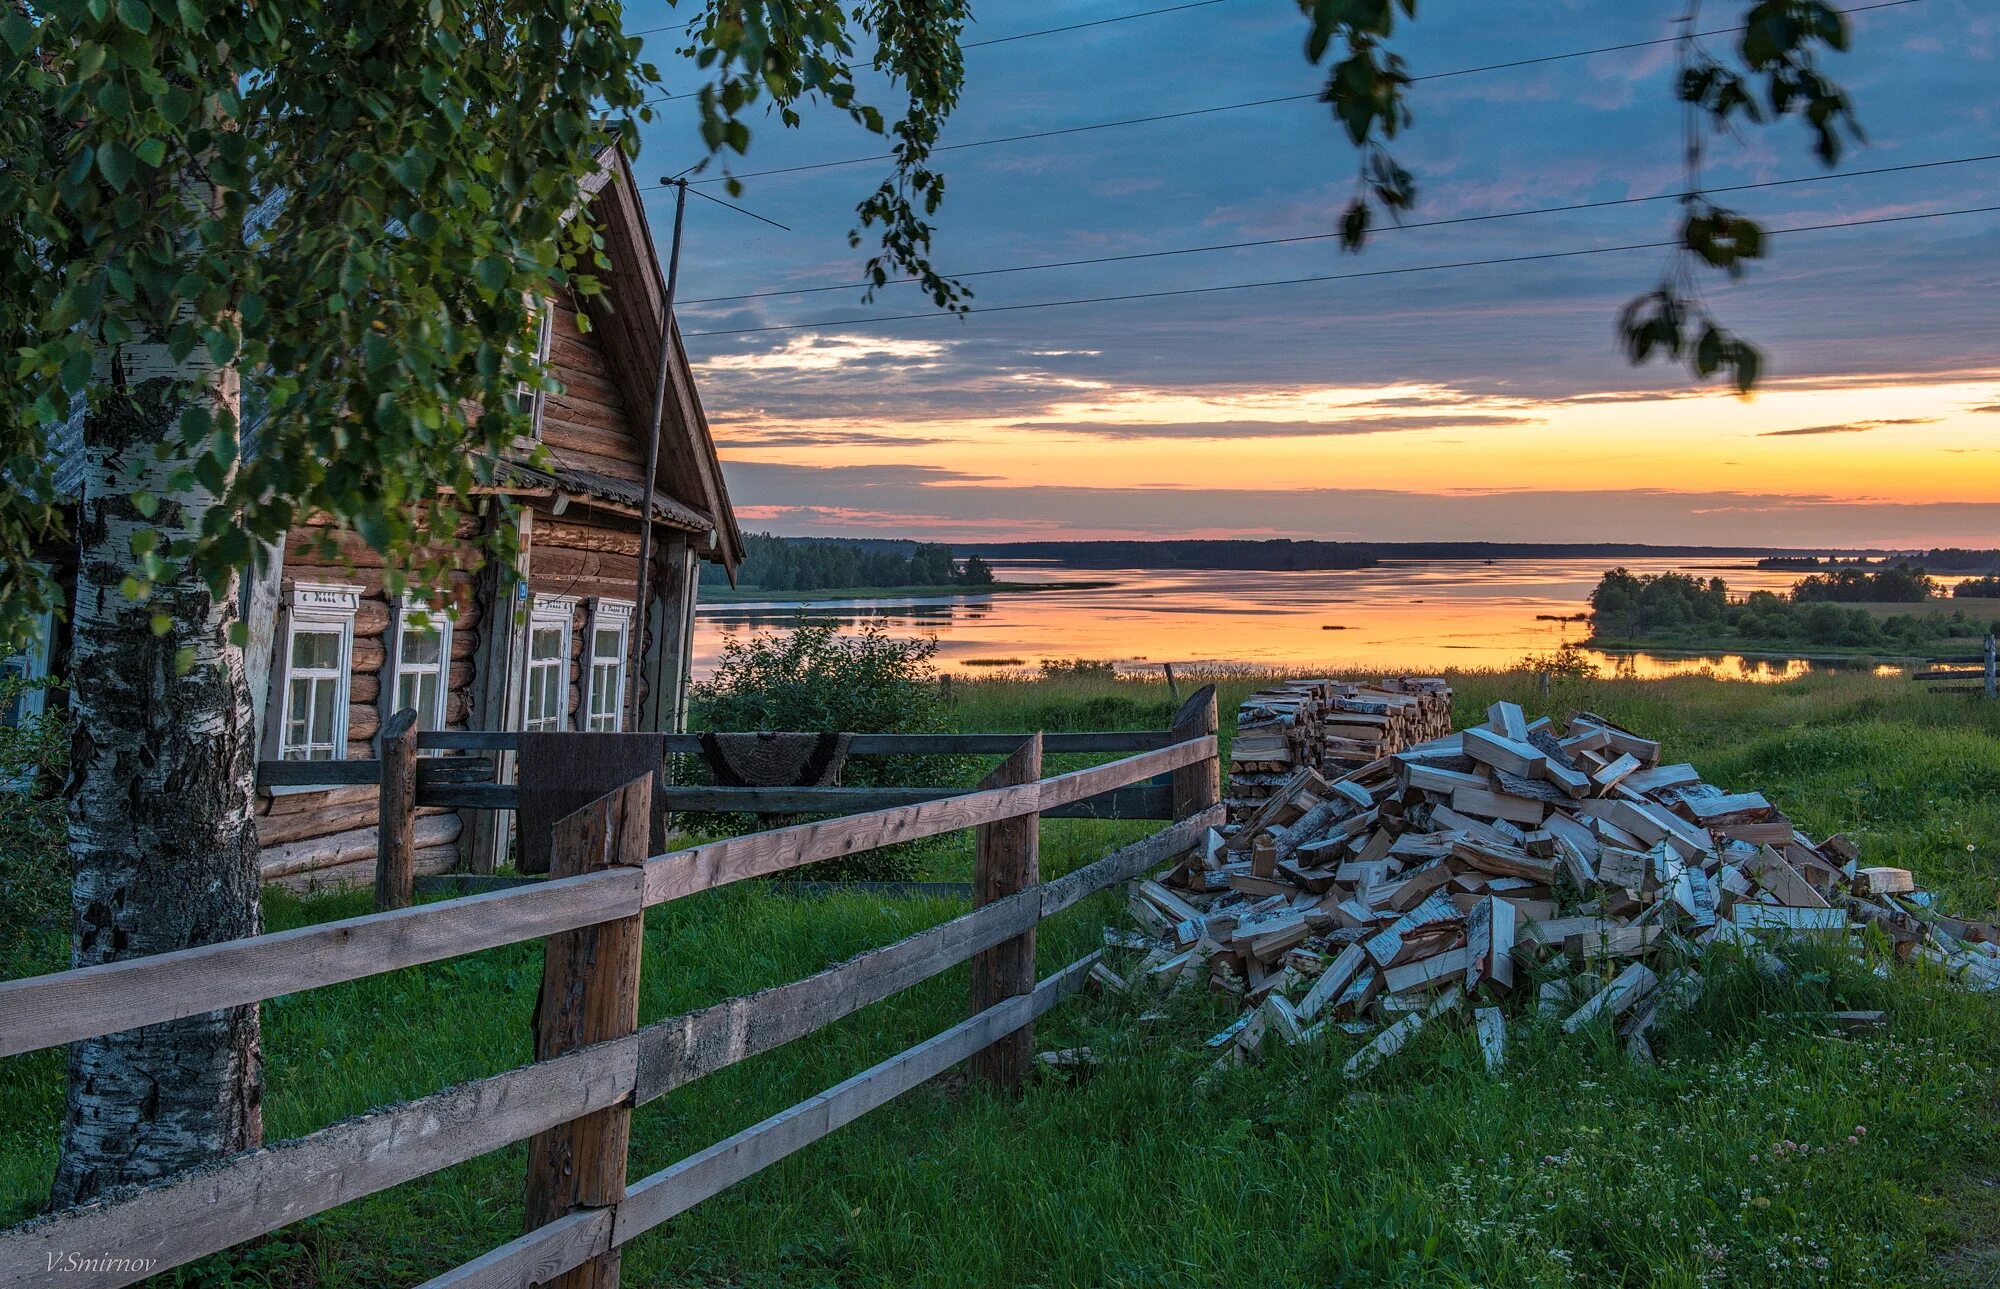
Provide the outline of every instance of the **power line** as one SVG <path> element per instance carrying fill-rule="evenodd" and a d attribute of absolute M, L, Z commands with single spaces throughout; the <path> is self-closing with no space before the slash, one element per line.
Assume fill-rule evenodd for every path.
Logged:
<path fill-rule="evenodd" d="M 1188 0 L 1188 2 L 1121 15 L 962 43 L 958 46 L 962 51 L 1103 26 L 1159 15 L 1206 7 L 1227 2 L 1227 0 Z M 645 36 L 681 29 L 671 25 L 625 33 L 630 36 Z M 647 105 L 694 96 L 695 91 L 659 96 L 647 101 Z M 843 65 L 844 70 L 854 71 L 871 65 L 869 60 L 857 60 Z"/>
<path fill-rule="evenodd" d="M 1057 261 L 1048 261 L 944 274 L 956 279 L 1162 258 L 1230 250 L 1314 242 L 1339 238 L 1340 232 L 1324 232 Z M 1685 194 L 1677 192 L 1522 209 L 1386 225 L 1374 232 L 1423 229 L 1555 213 L 1566 213 L 1678 199 Z M 1724 193 L 1781 187 L 2000 160 L 2000 153 L 1988 154 L 1835 173 L 1703 188 L 1703 193 Z M 684 304 L 719 303 L 861 289 L 878 285 L 871 282 L 856 282 L 803 288 L 781 289 L 685 300 Z M 921 279 L 903 278 L 879 284 L 885 286 L 907 284 Z"/>
<path fill-rule="evenodd" d="M 1556 260 L 1679 246 L 1679 241 L 1671 239 L 1565 251 L 1557 251 L 1283 279 L 992 306 L 970 310 L 973 315 L 1180 297 L 1336 281 L 1418 274 L 1496 265 Z M 959 316 L 934 310 L 924 312 L 826 321 L 685 332 L 686 337 L 744 335 L 771 332 L 841 328 L 887 322 Z M 1767 230 L 1769 236 L 1909 222 L 2000 211 L 2000 204 L 1979 207 L 1831 222 Z"/>
<path fill-rule="evenodd" d="M 1289 103 L 1321 100 L 1320 91 L 1316 91 L 1205 107 L 935 146 L 932 153 L 979 148 Z M 1672 36 L 1442 71 L 1410 77 L 1412 83 L 1462 76 L 1674 43 L 1682 37 Z M 706 184 L 807 172 L 893 159 L 894 154 L 874 154 L 867 156 L 789 166 L 689 181 Z M 1840 11 L 1851 14 L 1915 4 L 1922 0 L 1881 0 L 1871 4 L 1856 6 Z M 1694 33 L 1700 37 L 1724 35 L 1745 30 L 1741 25 Z"/>

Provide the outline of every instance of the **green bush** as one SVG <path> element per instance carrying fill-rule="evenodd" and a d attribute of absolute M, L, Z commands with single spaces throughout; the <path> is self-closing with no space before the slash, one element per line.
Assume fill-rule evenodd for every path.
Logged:
<path fill-rule="evenodd" d="M 0 979 L 28 973 L 27 960 L 47 958 L 45 940 L 66 934 L 70 921 L 65 808 L 62 792 L 68 769 L 71 727 L 67 710 L 54 707 L 14 725 L 0 725 L 0 824 Z M 12 710 L 26 694 L 59 687 L 50 677 L 27 681 L 12 675 L 0 675 L 0 710 Z"/>
<path fill-rule="evenodd" d="M 886 733 L 948 733 L 948 712 L 935 662 L 935 639 L 893 639 L 878 622 L 845 636 L 829 623 L 804 623 L 790 632 L 729 637 L 713 676 L 691 688 L 691 709 L 698 726 L 709 730 Z M 970 786 L 972 760 L 964 757 L 916 756 L 869 756 L 849 759 L 841 777 L 848 786 Z M 817 880 L 908 880 L 918 876 L 940 842 L 929 839 L 822 862 L 799 875 Z M 785 818 L 737 816 L 728 821 L 738 831 L 783 826 Z"/>

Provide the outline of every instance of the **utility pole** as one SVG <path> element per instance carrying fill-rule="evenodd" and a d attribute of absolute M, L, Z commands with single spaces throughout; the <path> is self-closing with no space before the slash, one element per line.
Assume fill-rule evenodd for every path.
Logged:
<path fill-rule="evenodd" d="M 663 302 L 660 339 L 653 404 L 648 430 L 634 618 L 628 650 L 624 730 L 638 730 L 640 706 L 638 682 L 644 657 L 644 640 L 650 616 L 652 541 L 658 469 L 666 391 L 675 351 L 675 328 L 674 311 L 681 254 L 686 201 L 690 193 L 789 233 L 789 227 L 724 200 L 690 189 L 686 170 L 661 180 L 661 185 L 676 190 L 675 210 Z"/>
<path fill-rule="evenodd" d="M 650 582 L 655 500 L 663 411 L 674 348 L 675 325 L 674 312 L 688 184 L 684 175 L 666 181 L 676 188 L 675 211 L 661 320 L 661 337 L 643 483 L 639 560 L 625 693 L 627 712 L 623 728 L 636 732 L 639 724 L 639 693 L 646 633 L 650 618 Z"/>

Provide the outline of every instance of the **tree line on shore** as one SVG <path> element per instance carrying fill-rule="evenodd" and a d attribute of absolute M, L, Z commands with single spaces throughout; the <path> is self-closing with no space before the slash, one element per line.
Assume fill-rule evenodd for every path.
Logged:
<path fill-rule="evenodd" d="M 990 586 L 996 581 L 989 565 L 976 554 L 959 562 L 950 547 L 939 543 L 859 543 L 833 539 L 787 538 L 767 533 L 744 534 L 745 557 L 739 569 L 739 584 L 766 590 L 803 591 L 843 588 Z M 704 582 L 720 582 L 725 576 L 719 567 L 710 565 L 703 568 Z"/>
<path fill-rule="evenodd" d="M 1857 605 L 1863 603 L 1920 602 L 1931 595 L 1911 596 L 1910 588 L 1936 584 L 1919 570 L 1850 571 L 1804 579 L 1788 594 L 1759 590 L 1739 599 L 1731 596 L 1724 580 L 1672 572 L 1641 576 L 1619 567 L 1604 574 L 1590 596 L 1592 639 L 1603 642 L 1641 642 L 1672 645 L 1915 649 L 1948 640 L 1976 638 L 1992 627 L 1960 610 L 1947 615 L 1906 613 L 1879 615 Z M 1861 579 L 1886 578 L 1876 585 Z"/>

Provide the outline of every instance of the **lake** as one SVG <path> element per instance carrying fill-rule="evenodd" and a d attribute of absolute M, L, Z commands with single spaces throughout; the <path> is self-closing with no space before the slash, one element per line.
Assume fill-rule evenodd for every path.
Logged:
<path fill-rule="evenodd" d="M 1580 613 L 1607 564 L 1602 559 L 1392 562 L 1361 570 L 1258 572 L 1231 570 L 1084 569 L 1024 560 L 994 564 L 999 580 L 1060 584 L 1112 581 L 1112 587 L 1023 593 L 819 602 L 807 605 L 783 601 L 705 605 L 698 609 L 696 674 L 711 668 L 728 633 L 789 628 L 800 620 L 882 623 L 895 635 L 936 637 L 941 667 L 965 675 L 1036 666 L 1044 659 L 1080 658 L 1116 661 L 1122 671 L 1173 664 L 1421 673 L 1454 668 L 1504 668 L 1588 635 L 1585 623 L 1546 620 Z M 1603 673 L 1649 678 L 1706 671 L 1744 679 L 1781 680 L 1810 669 L 1805 661 L 1613 655 L 1591 652 Z M 1633 573 L 1683 572 L 1724 578 L 1733 593 L 1789 589 L 1801 573 L 1755 569 L 1748 560 L 1690 561 L 1626 560 Z"/>

